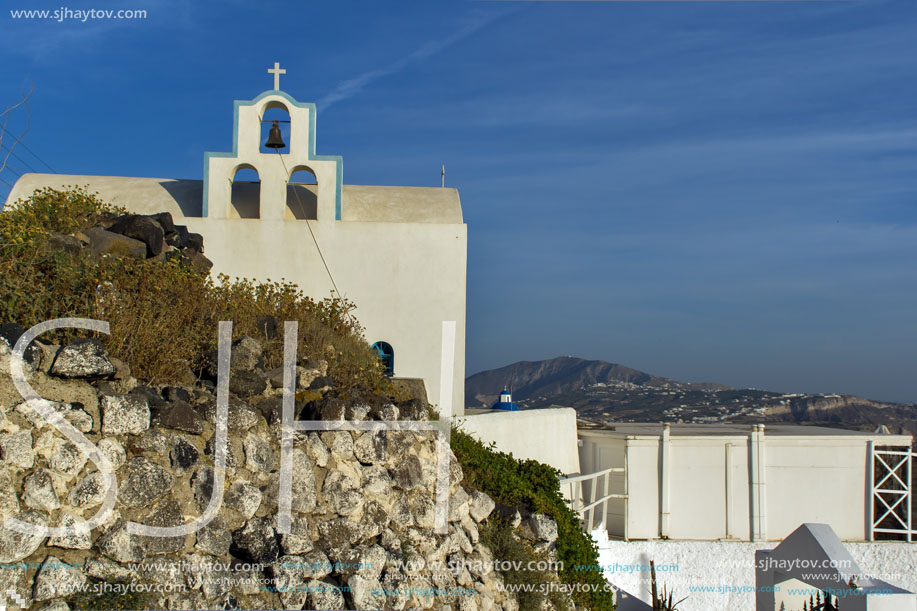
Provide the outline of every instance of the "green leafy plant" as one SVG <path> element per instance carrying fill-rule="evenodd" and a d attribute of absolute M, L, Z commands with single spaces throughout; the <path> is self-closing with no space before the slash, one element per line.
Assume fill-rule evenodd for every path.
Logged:
<path fill-rule="evenodd" d="M 598 566 L 598 551 L 594 541 L 583 531 L 577 514 L 569 507 L 560 490 L 559 472 L 548 465 L 532 460 L 518 460 L 510 454 L 496 451 L 492 444 L 488 447 L 460 429 L 453 429 L 451 437 L 451 446 L 463 469 L 466 485 L 486 492 L 497 501 L 509 505 L 522 505 L 531 511 L 546 514 L 555 520 L 558 526 L 557 557 L 561 566 L 558 575 L 562 583 L 585 585 L 572 591 L 577 606 L 596 611 L 607 611 L 614 609 L 613 596 L 601 571 L 592 569 Z"/>
<path fill-rule="evenodd" d="M 496 559 L 503 561 L 498 566 L 498 570 L 506 586 L 522 586 L 514 589 L 520 609 L 541 609 L 545 602 L 551 602 L 556 609 L 565 610 L 569 607 L 562 596 L 555 590 L 541 589 L 542 584 L 548 585 L 557 579 L 547 571 L 532 570 L 526 567 L 536 566 L 547 560 L 546 556 L 537 552 L 532 544 L 515 535 L 512 526 L 505 521 L 498 518 L 490 518 L 482 527 L 480 533 L 481 539 L 494 555 Z"/>
<path fill-rule="evenodd" d="M 677 602 L 673 602 L 673 592 L 668 590 L 666 586 L 663 586 L 663 590 L 660 595 L 657 591 L 656 575 L 654 561 L 650 560 L 651 582 L 651 592 L 653 611 L 676 611 L 678 605 L 682 603 L 687 597 L 683 598 Z"/>

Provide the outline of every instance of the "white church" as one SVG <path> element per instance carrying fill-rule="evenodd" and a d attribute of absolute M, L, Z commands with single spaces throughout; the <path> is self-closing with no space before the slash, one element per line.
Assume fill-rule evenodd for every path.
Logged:
<path fill-rule="evenodd" d="M 309 296 L 319 299 L 335 294 L 356 304 L 354 315 L 363 327 L 366 335 L 395 377 L 423 379 L 430 402 L 437 404 L 442 414 L 462 414 L 464 406 L 467 230 L 458 193 L 454 188 L 344 185 L 342 156 L 316 154 L 316 106 L 300 102 L 279 88 L 283 71 L 276 62 L 271 70 L 275 86 L 250 100 L 233 102 L 232 152 L 204 152 L 202 180 L 25 173 L 15 184 L 8 201 L 28 198 L 37 188 L 83 186 L 110 203 L 140 214 L 170 212 L 175 221 L 204 236 L 205 255 L 215 263 L 211 273 L 262 280 L 284 280 L 295 283 Z M 454 323 L 454 350 L 442 350 L 443 322 Z M 451 365 L 452 393 L 439 385 L 450 365 L 441 356 L 448 352 Z"/>

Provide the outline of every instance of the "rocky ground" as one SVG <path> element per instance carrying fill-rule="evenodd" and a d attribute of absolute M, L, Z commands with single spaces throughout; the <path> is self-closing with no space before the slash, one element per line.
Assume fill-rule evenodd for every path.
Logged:
<path fill-rule="evenodd" d="M 97 226 L 70 234 L 53 233 L 45 246 L 49 249 L 95 258 L 106 255 L 131 257 L 140 259 L 153 258 L 165 259 L 175 258 L 199 271 L 209 271 L 213 264 L 203 254 L 203 237 L 199 234 L 189 232 L 186 226 L 175 224 L 169 212 L 150 215 L 126 214 L 107 218 Z"/>
<path fill-rule="evenodd" d="M 15 325 L 3 325 L 0 333 L 0 513 L 35 525 L 68 526 L 90 519 L 103 505 L 109 482 L 96 465 L 104 455 L 117 472 L 117 491 L 113 514 L 97 529 L 60 536 L 0 529 L 0 592 L 16 592 L 6 605 L 56 611 L 96 604 L 105 598 L 74 595 L 82 588 L 129 582 L 156 590 L 145 594 L 140 608 L 186 609 L 421 609 L 481 611 L 518 609 L 515 597 L 503 593 L 500 575 L 492 569 L 492 554 L 479 538 L 482 524 L 494 512 L 495 504 L 485 493 L 464 488 L 461 468 L 450 450 L 448 533 L 435 533 L 436 438 L 432 431 L 348 431 L 296 432 L 293 451 L 292 532 L 280 535 L 277 521 L 281 427 L 281 371 L 264 371 L 260 342 L 246 336 L 233 342 L 224 495 L 215 518 L 195 534 L 166 538 L 131 534 L 127 522 L 169 527 L 189 522 L 205 512 L 215 483 L 215 354 L 205 364 L 201 381 L 193 386 L 150 387 L 139 385 L 126 365 L 108 356 L 98 339 L 80 339 L 63 346 L 35 341 L 26 351 L 26 377 L 41 397 L 50 401 L 58 422 L 52 425 L 21 397 L 10 377 L 10 350 L 23 331 Z M 395 405 L 371 393 L 334 387 L 324 362 L 309 361 L 296 370 L 296 416 L 304 419 L 401 421 L 427 419 L 428 405 L 419 399 Z M 513 519 L 524 522 L 521 532 L 549 554 L 556 546 L 557 528 L 548 517 L 514 515 Z M 173 250 L 135 252 L 138 257 L 176 251 L 201 265 L 200 252 L 173 225 Z M 102 231 L 149 246 L 160 242 L 155 226 L 148 240 L 115 224 Z M 68 247 L 102 249 L 103 240 L 121 240 L 101 234 Z M 73 440 L 83 439 L 97 448 L 97 456 L 88 456 Z"/>

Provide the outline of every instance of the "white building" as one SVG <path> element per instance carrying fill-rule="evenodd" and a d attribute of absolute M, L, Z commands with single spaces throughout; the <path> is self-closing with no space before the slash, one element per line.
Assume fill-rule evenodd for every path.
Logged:
<path fill-rule="evenodd" d="M 655 560 L 660 583 L 676 590 L 676 598 L 689 597 L 679 608 L 685 611 L 742 608 L 775 611 L 793 589 L 791 583 L 782 584 L 782 594 L 763 599 L 756 593 L 756 554 L 787 538 L 803 524 L 821 524 L 845 542 L 858 563 L 857 572 L 864 584 L 888 582 L 917 592 L 917 548 L 910 542 L 917 540 L 912 499 L 914 461 L 912 436 L 857 432 L 823 427 L 784 425 L 618 423 L 607 429 L 579 429 L 581 476 L 564 479 L 563 486 L 598 541 L 603 572 L 611 582 L 636 596 L 622 601 L 622 611 L 649 609 L 642 601 L 649 600 L 649 560 Z M 875 592 L 865 607 L 867 589 L 841 603 L 840 609 L 912 609 L 914 596 L 896 587 L 894 597 Z M 816 546 L 794 560 L 799 565 L 821 561 Z M 788 574 L 772 583 L 793 577 Z"/>
<path fill-rule="evenodd" d="M 294 282 L 308 295 L 318 299 L 330 296 L 336 286 L 342 296 L 356 304 L 355 316 L 364 327 L 367 340 L 390 354 L 394 376 L 424 379 L 428 396 L 444 415 L 464 412 L 466 259 L 467 231 L 456 189 L 344 185 L 342 157 L 316 154 L 316 105 L 299 102 L 278 88 L 281 71 L 275 63 L 273 88 L 248 101 L 234 101 L 232 152 L 204 152 L 202 180 L 48 174 L 24 174 L 15 184 L 8 201 L 28 198 L 37 188 L 84 186 L 108 202 L 138 213 L 171 212 L 175 221 L 202 235 L 207 257 L 214 261 L 213 275 Z M 451 368 L 443 363 L 443 321 L 454 321 L 454 359 Z M 265 134 L 280 117 L 286 147 L 265 149 Z M 452 375 L 451 393 L 440 393 L 440 380 Z M 261 182 L 234 180 L 241 172 L 258 176 Z"/>
<path fill-rule="evenodd" d="M 775 609 L 800 610 L 813 594 L 820 597 L 826 605 L 821 608 L 848 611 L 917 611 L 917 596 L 885 581 L 868 575 L 837 537 L 829 525 L 821 524 L 803 524 L 773 550 L 757 550 L 755 556 L 756 588 L 755 611 L 770 611 Z M 810 561 L 802 564 L 799 559 L 805 559 Z"/>

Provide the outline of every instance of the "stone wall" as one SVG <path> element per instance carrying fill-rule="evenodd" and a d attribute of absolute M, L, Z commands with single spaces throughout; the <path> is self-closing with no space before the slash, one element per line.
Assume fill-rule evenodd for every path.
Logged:
<path fill-rule="evenodd" d="M 98 340 L 77 340 L 64 347 L 36 341 L 26 352 L 26 378 L 60 417 L 93 444 L 117 471 L 117 494 L 113 514 L 95 530 L 51 537 L 0 528 L 0 589 L 9 607 L 62 611 L 81 601 L 98 604 L 101 588 L 136 583 L 148 590 L 143 608 L 184 609 L 419 609 L 482 611 L 519 609 L 514 597 L 504 593 L 489 550 L 480 540 L 480 527 L 496 506 L 486 494 L 463 487 L 461 466 L 448 450 L 448 526 L 444 534 L 435 533 L 436 438 L 433 431 L 352 431 L 296 432 L 294 441 L 291 533 L 278 534 L 281 374 L 261 370 L 260 345 L 250 337 L 233 343 L 224 495 L 215 518 L 195 534 L 165 538 L 132 534 L 127 522 L 163 527 L 182 525 L 203 514 L 215 485 L 215 384 L 206 380 L 193 387 L 140 387 L 126 365 L 108 357 Z M 91 518 L 103 504 L 109 481 L 82 450 L 24 401 L 10 379 L 10 349 L 22 330 L 5 325 L 0 348 L 0 514 L 38 525 L 69 526 Z M 297 368 L 297 390 L 309 389 L 310 403 L 297 402 L 298 416 L 343 420 L 413 420 L 426 418 L 426 406 L 415 401 L 395 406 L 371 395 L 332 390 L 321 362 Z M 91 596 L 75 594 L 83 587 Z"/>

